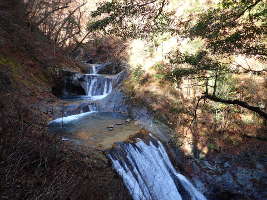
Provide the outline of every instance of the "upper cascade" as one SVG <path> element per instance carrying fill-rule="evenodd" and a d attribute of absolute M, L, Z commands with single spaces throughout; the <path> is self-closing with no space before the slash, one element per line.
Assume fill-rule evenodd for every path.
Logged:
<path fill-rule="evenodd" d="M 97 96 L 105 96 L 112 92 L 112 78 L 110 77 L 106 77 L 101 75 L 91 74 L 87 74 L 83 76 L 83 80 L 84 80 L 81 84 L 84 89 L 85 89 L 86 95 L 86 96 L 90 97 Z"/>
<path fill-rule="evenodd" d="M 106 96 L 110 93 L 112 92 L 112 77 L 109 77 L 104 75 L 98 74 L 99 70 L 103 69 L 104 68 L 110 64 L 111 63 L 106 63 L 102 64 L 88 64 L 88 67 L 87 72 L 90 74 L 87 74 L 83 75 L 83 83 L 81 84 L 84 89 L 86 93 L 86 96 L 91 97 L 97 96 L 101 96 L 105 97 Z"/>
<path fill-rule="evenodd" d="M 96 64 L 89 64 L 85 62 L 82 62 L 85 64 L 86 68 L 87 69 L 84 69 L 85 72 L 89 74 L 97 74 L 102 70 L 106 68 L 111 65 L 113 64 L 109 62 L 110 63 Z"/>

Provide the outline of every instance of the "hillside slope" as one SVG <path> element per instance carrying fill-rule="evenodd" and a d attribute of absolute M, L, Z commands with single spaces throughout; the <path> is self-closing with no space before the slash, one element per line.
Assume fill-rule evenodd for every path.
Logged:
<path fill-rule="evenodd" d="M 57 138 L 47 134 L 46 125 L 50 117 L 49 110 L 50 106 L 60 101 L 52 94 L 52 87 L 56 78 L 58 71 L 62 69 L 68 69 L 75 71 L 79 70 L 78 65 L 74 62 L 65 56 L 63 51 L 57 48 L 37 30 L 30 28 L 22 18 L 17 18 L 18 12 L 13 8 L 15 12 L 10 12 L 10 6 L 1 6 L 0 15 L 0 129 L 0 199 L 104 199 L 129 199 L 128 194 L 121 181 L 113 171 L 110 163 L 102 152 L 92 149 L 74 150 L 70 144 L 63 143 Z"/>

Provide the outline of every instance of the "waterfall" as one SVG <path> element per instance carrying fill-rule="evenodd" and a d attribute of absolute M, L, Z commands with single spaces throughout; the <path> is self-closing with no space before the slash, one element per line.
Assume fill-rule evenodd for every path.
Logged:
<path fill-rule="evenodd" d="M 82 85 L 84 88 L 86 92 L 86 96 L 90 97 L 99 96 L 105 96 L 109 94 L 112 90 L 112 78 L 110 77 L 106 77 L 101 75 L 93 74 L 87 74 L 85 75 L 84 76 L 84 82 Z"/>
<path fill-rule="evenodd" d="M 112 161 L 113 167 L 122 178 L 126 187 L 128 189 L 134 200 L 207 200 L 190 182 L 187 178 L 175 170 L 161 142 L 156 140 L 152 140 L 147 143 L 142 140 L 133 144 L 120 143 L 115 149 L 111 150 L 108 156 Z"/>
<path fill-rule="evenodd" d="M 84 65 L 85 63 L 88 68 L 86 71 L 90 74 L 98 74 L 99 71 L 105 69 L 106 67 L 111 65 L 113 63 L 108 62 L 110 63 L 96 64 L 86 64 L 85 60 L 84 63 Z"/>
<path fill-rule="evenodd" d="M 85 74 L 75 73 L 70 76 L 68 80 L 64 79 L 64 84 L 63 93 L 64 99 L 69 99 L 74 103 L 71 105 L 62 107 L 60 115 L 62 116 L 56 119 L 49 122 L 49 125 L 61 123 L 68 123 L 72 121 L 80 119 L 86 116 L 91 113 L 98 111 L 98 107 L 94 100 L 100 100 L 104 98 L 112 92 L 112 88 L 113 80 L 114 76 L 109 76 L 105 75 L 97 74 L 98 70 L 106 66 L 108 64 L 92 64 L 88 69 L 89 74 Z M 81 86 L 84 90 L 86 95 L 70 96 L 71 92 L 66 91 L 68 90 L 67 84 L 71 85 L 72 84 Z M 83 99 L 88 102 L 84 103 L 79 102 L 79 101 Z M 78 104 L 74 104 L 75 100 L 77 100 Z"/>
<path fill-rule="evenodd" d="M 110 76 L 108 76 L 97 74 L 99 70 L 106 66 L 108 64 L 92 64 L 88 71 L 91 74 L 87 74 L 83 75 L 84 83 L 82 83 L 82 85 L 86 92 L 86 96 L 91 97 L 97 96 L 101 98 L 106 96 L 110 93 L 112 92 L 112 77 Z"/>
<path fill-rule="evenodd" d="M 140 140 L 135 143 L 120 143 L 110 150 L 107 157 L 112 161 L 113 167 L 122 178 L 124 183 L 134 200 L 207 200 L 190 182 L 187 178 L 175 170 L 162 143 L 151 136 L 148 141 Z M 98 74 L 98 70 L 103 68 L 106 65 L 92 64 L 88 70 L 88 74 L 80 74 L 73 79 L 86 92 L 86 102 L 81 103 L 78 98 L 77 103 L 78 106 L 72 105 L 63 108 L 68 114 L 49 123 L 51 127 L 55 127 L 57 131 L 63 130 L 67 132 L 71 129 L 75 130 L 75 126 L 83 126 L 80 124 L 87 124 L 85 127 L 90 126 L 88 132 L 92 132 L 93 127 L 99 127 L 98 123 L 103 124 L 104 120 L 110 121 L 111 117 L 102 119 L 100 116 L 101 112 L 97 108 L 97 104 L 94 102 L 105 102 L 104 98 L 111 93 L 114 87 L 118 87 L 119 80 L 124 78 L 123 73 L 118 74 L 118 76 L 104 75 Z M 63 140 L 78 141 L 78 138 L 70 139 L 72 136 L 64 135 Z M 94 137 L 99 135 L 104 131 L 100 130 Z M 120 126 L 123 126 L 123 122 L 119 122 Z M 113 131 L 111 135 L 117 133 L 112 129 Z M 111 98 L 113 102 L 117 100 Z M 129 126 L 126 122 L 124 126 Z M 86 133 L 84 130 L 82 135 Z M 104 138 L 107 134 L 104 136 L 99 136 Z"/>
<path fill-rule="evenodd" d="M 96 68 L 96 66 L 94 64 L 92 67 L 92 74 L 96 74 L 97 73 Z"/>

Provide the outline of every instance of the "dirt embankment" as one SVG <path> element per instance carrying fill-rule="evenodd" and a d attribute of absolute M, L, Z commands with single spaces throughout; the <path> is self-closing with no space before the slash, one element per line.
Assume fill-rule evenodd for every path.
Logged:
<path fill-rule="evenodd" d="M 58 71 L 63 68 L 78 70 L 77 64 L 65 57 L 63 51 L 55 47 L 52 42 L 48 40 L 37 30 L 31 30 L 24 21 L 19 19 L 10 12 L 7 7 L 1 7 L 0 13 L 0 127 L 0 199 L 95 199 L 130 199 L 127 191 L 123 185 L 121 180 L 112 169 L 110 163 L 102 152 L 92 149 L 86 149 L 74 150 L 70 144 L 63 143 L 55 137 L 48 134 L 46 128 L 46 124 L 50 117 L 48 108 L 53 104 L 58 103 L 58 99 L 52 94 L 51 89 L 54 83 L 54 78 Z"/>

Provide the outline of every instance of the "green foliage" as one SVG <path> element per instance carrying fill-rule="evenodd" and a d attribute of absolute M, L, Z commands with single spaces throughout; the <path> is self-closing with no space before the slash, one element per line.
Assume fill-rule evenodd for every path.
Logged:
<path fill-rule="evenodd" d="M 199 52 L 198 54 L 194 55 L 184 55 L 183 59 L 184 58 L 185 59 L 181 62 L 187 63 L 193 65 L 198 65 L 201 61 L 203 58 L 204 55 L 205 57 L 206 52 Z"/>
<path fill-rule="evenodd" d="M 179 77 L 185 77 L 190 75 L 194 75 L 200 72 L 200 70 L 195 68 L 176 68 L 174 71 L 173 69 L 172 76 Z"/>
<path fill-rule="evenodd" d="M 93 31 L 102 31 L 107 34 L 115 35 L 124 38 L 142 38 L 151 36 L 151 33 L 161 33 L 166 31 L 171 22 L 170 15 L 169 13 L 165 12 L 164 8 L 167 4 L 167 0 L 160 0 L 148 2 L 144 0 L 135 0 L 131 1 L 125 0 L 117 1 L 119 0 L 112 0 L 111 2 L 107 2 L 101 3 L 97 10 L 93 11 L 91 15 L 93 21 L 88 24 L 88 30 Z"/>
<path fill-rule="evenodd" d="M 166 41 L 172 36 L 168 33 L 152 33 L 151 39 L 151 43 L 152 43 L 154 47 L 159 47 L 161 43 L 162 44 L 165 40 Z"/>
<path fill-rule="evenodd" d="M 219 148 L 215 145 L 217 144 L 211 143 L 209 143 L 208 146 L 209 149 L 212 150 L 217 150 Z"/>
<path fill-rule="evenodd" d="M 194 17 L 199 19 L 194 23 L 190 22 L 193 20 L 188 20 L 188 27 L 184 29 L 184 34 L 192 38 L 197 37 L 201 37 L 206 40 L 208 44 L 207 47 L 215 53 L 243 53 L 253 55 L 259 55 L 266 56 L 267 54 L 266 46 L 263 42 L 265 26 L 267 19 L 266 4 L 264 4 L 264 0 L 241 0 L 237 1 L 229 0 L 223 0 L 218 4 L 217 8 L 211 8 L 206 12 L 201 13 Z"/>
<path fill-rule="evenodd" d="M 161 63 L 156 63 L 152 68 L 158 73 L 154 75 L 155 78 L 159 80 L 167 80 L 168 78 L 167 76 L 169 69 L 168 69 L 166 64 L 159 62 Z"/>
<path fill-rule="evenodd" d="M 156 79 L 163 80 L 165 79 L 165 75 L 163 74 L 155 74 L 154 76 Z"/>
<path fill-rule="evenodd" d="M 156 63 L 153 67 L 153 69 L 157 71 L 158 72 L 163 73 L 166 69 L 166 65 L 165 67 L 164 63 Z"/>
<path fill-rule="evenodd" d="M 121 9 L 121 7 L 118 2 L 114 1 L 110 2 L 107 2 L 103 3 L 98 7 L 96 11 L 93 11 L 91 15 L 92 17 L 96 17 L 102 14 L 102 13 L 106 13 L 110 14 L 113 11 Z"/>
<path fill-rule="evenodd" d="M 208 56 L 206 51 L 201 51 L 195 54 L 183 54 L 177 51 L 173 58 L 170 58 L 170 62 L 177 65 L 177 67 L 168 74 L 168 76 L 171 80 L 173 76 L 174 77 L 178 78 L 185 77 L 193 75 L 198 75 L 202 77 L 204 76 L 208 76 L 209 75 L 206 71 L 211 71 L 224 70 L 222 66 L 215 60 L 214 60 Z M 181 64 L 187 64 L 187 67 L 185 67 Z"/>
<path fill-rule="evenodd" d="M 93 31 L 100 30 L 104 30 L 104 28 L 108 26 L 108 25 L 114 21 L 115 17 L 116 16 L 109 16 L 111 17 L 107 17 L 101 20 L 93 21 L 95 22 L 91 22 L 86 26 L 88 26 L 88 30 Z"/>
<path fill-rule="evenodd" d="M 168 80 L 178 83 L 184 76 L 197 81 L 193 81 L 197 87 L 202 86 L 202 92 L 206 94 L 215 95 L 220 98 L 227 99 L 237 98 L 237 83 L 232 74 L 237 72 L 230 68 L 231 59 L 232 55 L 244 54 L 247 56 L 258 55 L 262 58 L 266 57 L 267 53 L 266 48 L 265 27 L 267 19 L 265 0 L 220 0 L 216 6 L 210 6 L 209 9 L 199 8 L 200 1 L 196 1 L 197 5 L 193 13 L 187 14 L 185 20 L 182 16 L 175 26 L 177 30 L 173 30 L 172 21 L 174 17 L 164 9 L 167 4 L 164 0 L 153 1 L 137 0 L 130 1 L 126 0 L 113 0 L 109 2 L 102 3 L 92 15 L 94 21 L 87 26 L 92 31 L 98 30 L 124 38 L 149 38 L 151 46 L 146 47 L 152 55 L 155 49 L 167 39 L 175 35 L 177 39 L 186 38 L 181 43 L 180 49 L 170 55 L 169 56 L 170 67 L 160 63 L 155 65 L 154 68 L 157 72 L 155 78 L 161 80 Z M 140 65 L 132 70 L 132 79 L 137 82 L 141 82 L 145 74 Z M 216 108 L 216 112 L 220 112 L 223 108 Z M 182 44 L 187 43 L 185 47 Z"/>
<path fill-rule="evenodd" d="M 236 79 L 234 79 L 232 74 L 224 74 L 219 76 L 217 82 L 218 80 L 217 87 L 217 91 L 216 95 L 224 99 L 229 99 L 237 94 L 237 87 L 238 83 Z"/>
<path fill-rule="evenodd" d="M 237 10 L 243 10 L 247 8 L 247 6 L 255 3 L 260 2 L 261 1 L 255 0 L 257 1 L 253 0 L 255 1 L 247 0 L 222 0 L 219 5 L 221 8 L 226 9 L 233 9 L 233 8 Z"/>
<path fill-rule="evenodd" d="M 145 72 L 142 68 L 142 66 L 138 65 L 136 68 L 132 69 L 132 71 L 131 76 L 134 81 L 139 83 L 140 82 L 141 82 L 144 76 Z"/>
<path fill-rule="evenodd" d="M 202 49 L 205 49 L 205 41 L 201 38 L 194 38 L 193 40 L 189 40 L 187 39 L 186 43 L 182 44 L 180 48 L 180 51 L 185 54 L 192 54 L 194 55 L 204 50 Z"/>

